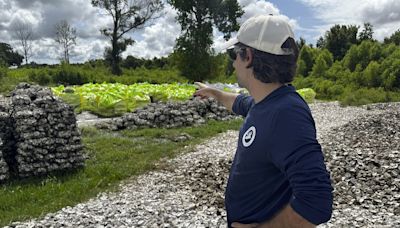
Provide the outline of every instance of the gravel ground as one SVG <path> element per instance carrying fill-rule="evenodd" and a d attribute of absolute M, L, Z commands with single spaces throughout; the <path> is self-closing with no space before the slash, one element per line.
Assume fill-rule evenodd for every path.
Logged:
<path fill-rule="evenodd" d="M 103 193 L 88 201 L 72 207 L 67 207 L 55 213 L 47 214 L 41 219 L 15 223 L 8 227 L 226 227 L 226 213 L 223 207 L 223 195 L 229 168 L 235 149 L 238 131 L 227 131 L 192 149 L 190 153 L 186 153 L 172 160 L 159 162 L 165 169 L 145 174 L 121 184 L 118 192 L 108 193 Z M 361 117 L 385 112 L 385 106 L 378 106 L 370 108 L 364 107 L 340 107 L 336 101 L 327 103 L 317 103 L 310 105 L 316 122 L 319 140 L 323 146 L 328 143 L 324 136 L 334 133 L 334 129 Z M 384 211 L 371 212 L 358 205 L 349 205 L 349 207 L 335 208 L 332 219 L 326 224 L 321 225 L 318 227 L 356 227 L 360 226 L 365 227 L 400 227 L 400 215 L 388 214 Z"/>

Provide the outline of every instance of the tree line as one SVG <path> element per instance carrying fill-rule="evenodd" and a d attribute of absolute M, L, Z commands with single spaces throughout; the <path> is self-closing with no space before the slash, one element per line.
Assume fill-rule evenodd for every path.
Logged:
<path fill-rule="evenodd" d="M 400 30 L 395 31 L 392 35 L 379 42 L 373 38 L 373 26 L 366 22 L 363 29 L 359 32 L 359 27 L 352 25 L 335 25 L 319 39 L 315 48 L 310 45 L 305 44 L 305 40 L 299 40 L 298 43 L 301 48 L 298 61 L 297 76 L 294 83 L 298 88 L 309 87 L 315 89 L 320 99 L 326 99 L 339 100 L 346 104 L 362 104 L 393 101 L 400 101 Z"/>

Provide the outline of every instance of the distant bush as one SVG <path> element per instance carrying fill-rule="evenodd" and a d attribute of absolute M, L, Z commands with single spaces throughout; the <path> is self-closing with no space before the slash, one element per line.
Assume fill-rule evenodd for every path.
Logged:
<path fill-rule="evenodd" d="M 379 103 L 393 101 L 400 101 L 400 95 L 397 93 L 386 91 L 382 88 L 363 88 L 356 90 L 354 90 L 350 88 L 346 88 L 345 92 L 341 95 L 340 100 L 343 105 L 355 105 L 357 106 L 372 103 Z"/>
<path fill-rule="evenodd" d="M 8 73 L 8 69 L 6 67 L 2 67 L 0 64 L 0 78 L 2 78 L 7 77 Z"/>
<path fill-rule="evenodd" d="M 44 86 L 50 84 L 52 81 L 52 77 L 46 69 L 41 69 L 39 70 L 30 70 L 28 73 L 28 77 L 31 82 L 35 82 L 39 84 L 40 85 Z"/>
<path fill-rule="evenodd" d="M 313 87 L 313 81 L 316 79 L 311 77 L 296 76 L 294 79 L 295 80 L 291 83 L 297 88 L 295 89 L 309 88 Z"/>
<path fill-rule="evenodd" d="M 55 75 L 53 77 L 53 82 L 57 84 L 70 85 L 81 85 L 89 82 L 89 78 L 88 77 L 85 73 L 80 71 L 76 68 L 71 66 L 68 64 L 62 64 L 56 71 Z"/>
<path fill-rule="evenodd" d="M 8 71 L 7 64 L 4 60 L 0 58 L 0 78 L 4 77 L 8 77 L 7 76 Z"/>

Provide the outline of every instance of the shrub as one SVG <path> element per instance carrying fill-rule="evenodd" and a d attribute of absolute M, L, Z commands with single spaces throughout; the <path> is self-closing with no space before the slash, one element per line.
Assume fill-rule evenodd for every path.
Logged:
<path fill-rule="evenodd" d="M 0 78 L 5 77 L 7 77 L 8 71 L 7 64 L 4 60 L 0 58 Z"/>
<path fill-rule="evenodd" d="M 333 81 L 321 79 L 315 79 L 313 89 L 315 89 L 316 93 L 318 94 L 318 98 L 321 99 L 332 99 L 332 97 L 330 93 L 330 88 L 334 86 L 335 84 Z"/>
<path fill-rule="evenodd" d="M 315 79 L 315 78 L 299 76 L 296 76 L 294 79 L 293 84 L 296 88 L 297 89 L 308 88 L 313 87 L 313 82 Z"/>
<path fill-rule="evenodd" d="M 32 70 L 28 72 L 28 77 L 29 81 L 38 83 L 40 85 L 44 86 L 50 84 L 52 81 L 51 73 L 50 75 L 46 70 L 42 69 L 39 70 Z"/>
<path fill-rule="evenodd" d="M 328 88 L 327 93 L 328 97 L 330 98 L 328 99 L 336 99 L 342 95 L 345 90 L 345 87 L 344 86 L 339 84 L 336 84 Z"/>
<path fill-rule="evenodd" d="M 390 93 L 386 92 L 383 88 L 363 88 L 356 90 L 354 90 L 349 87 L 345 91 L 340 98 L 341 103 L 345 105 L 362 105 L 370 103 L 376 103 L 387 102 L 391 101 Z M 391 95 L 394 97 L 395 99 L 395 95 Z"/>
<path fill-rule="evenodd" d="M 381 86 L 382 82 L 380 67 L 379 63 L 378 63 L 375 61 L 371 61 L 364 71 L 363 73 L 363 77 L 365 81 L 363 85 L 367 85 L 369 87 L 377 87 Z"/>
<path fill-rule="evenodd" d="M 89 82 L 89 78 L 86 74 L 82 73 L 77 69 L 73 67 L 68 64 L 63 63 L 57 70 L 53 78 L 53 82 L 57 84 L 70 85 L 81 85 Z"/>
<path fill-rule="evenodd" d="M 4 78 L 7 77 L 8 73 L 8 69 L 6 67 L 2 67 L 0 64 L 0 78 Z"/>

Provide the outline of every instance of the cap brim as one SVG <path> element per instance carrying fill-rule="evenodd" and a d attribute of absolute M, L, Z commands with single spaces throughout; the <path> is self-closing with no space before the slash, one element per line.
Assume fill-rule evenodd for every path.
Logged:
<path fill-rule="evenodd" d="M 233 37 L 235 38 L 232 38 L 222 45 L 221 46 L 219 51 L 218 52 L 224 51 L 225 50 L 229 48 L 238 43 L 240 42 L 238 41 L 237 37 Z"/>

